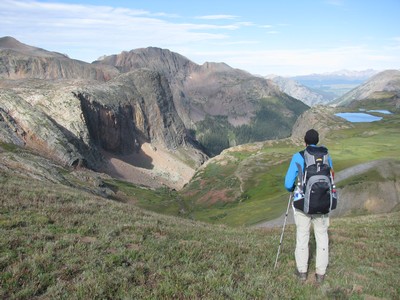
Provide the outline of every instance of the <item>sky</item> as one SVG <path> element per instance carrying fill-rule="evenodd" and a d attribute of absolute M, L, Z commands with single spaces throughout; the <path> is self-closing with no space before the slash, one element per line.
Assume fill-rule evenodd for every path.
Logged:
<path fill-rule="evenodd" d="M 400 0 L 245 0 L 203 0 L 199 1 L 181 0 L 114 1 L 74 0 L 0 0 L 0 37 L 11 36 L 23 43 L 48 50 L 67 54 L 70 58 L 91 62 L 104 55 L 110 55 L 145 47 L 158 47 L 178 53 L 200 65 L 206 62 L 223 62 L 234 68 L 242 69 L 256 75 L 271 75 L 290 76 L 327 73 L 345 69 L 354 71 L 400 69 Z"/>

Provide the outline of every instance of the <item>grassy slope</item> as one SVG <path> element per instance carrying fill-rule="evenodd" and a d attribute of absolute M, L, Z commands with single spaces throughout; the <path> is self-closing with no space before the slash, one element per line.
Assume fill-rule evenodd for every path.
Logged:
<path fill-rule="evenodd" d="M 188 211 L 193 218 L 213 223 L 227 224 L 234 226 L 249 225 L 273 219 L 281 215 L 285 210 L 287 202 L 288 194 L 283 187 L 283 180 L 292 154 L 302 149 L 291 144 L 287 140 L 276 141 L 272 146 L 268 142 L 255 151 L 230 153 L 222 162 L 213 162 L 208 164 L 206 168 L 198 173 L 194 179 L 183 192 Z M 329 148 L 334 164 L 335 172 L 355 165 L 377 159 L 389 158 L 398 159 L 400 139 L 400 114 L 385 115 L 383 121 L 370 123 L 355 123 L 353 128 L 333 131 L 328 139 L 321 142 Z M 225 202 L 220 201 L 213 205 L 209 205 L 214 195 L 206 190 L 225 190 L 233 195 L 238 195 L 239 184 L 234 184 L 236 177 L 235 173 L 240 165 L 245 165 L 244 172 L 248 173 L 244 185 L 244 193 L 235 197 L 226 196 Z M 203 201 L 208 196 L 208 202 Z"/>
<path fill-rule="evenodd" d="M 1 172 L 0 181 L 1 194 L 0 219 L 0 298 L 7 299 L 222 299 L 322 299 L 330 298 L 343 299 L 363 299 L 370 296 L 393 299 L 400 297 L 398 282 L 400 275 L 400 213 L 332 220 L 330 231 L 331 241 L 331 261 L 326 282 L 320 287 L 316 287 L 312 275 L 304 286 L 298 283 L 293 274 L 294 226 L 287 226 L 277 271 L 273 270 L 281 229 L 268 230 L 237 228 L 206 224 L 158 214 L 140 209 L 132 205 L 103 199 L 65 186 L 48 184 L 30 179 L 10 177 Z M 311 265 L 315 262 L 312 256 Z"/>

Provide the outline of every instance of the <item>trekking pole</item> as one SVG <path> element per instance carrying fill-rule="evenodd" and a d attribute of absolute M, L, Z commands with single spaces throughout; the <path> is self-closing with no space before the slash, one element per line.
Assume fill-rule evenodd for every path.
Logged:
<path fill-rule="evenodd" d="M 284 233 L 284 231 L 288 215 L 290 204 L 292 196 L 292 193 L 290 193 L 288 203 L 286 212 L 284 222 L 280 239 L 280 241 L 276 258 L 274 268 L 275 271 L 277 265 L 278 259 L 280 253 L 280 249 L 282 244 Z"/>

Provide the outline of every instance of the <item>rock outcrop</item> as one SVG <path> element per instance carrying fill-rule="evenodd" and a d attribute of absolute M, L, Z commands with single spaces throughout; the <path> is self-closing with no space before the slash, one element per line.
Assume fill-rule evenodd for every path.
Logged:
<path fill-rule="evenodd" d="M 73 93 L 80 101 L 83 115 L 91 136 L 95 144 L 108 151 L 120 154 L 129 154 L 140 149 L 140 145 L 145 142 L 150 142 L 156 146 L 161 144 L 169 149 L 175 149 L 181 146 L 188 146 L 192 141 L 186 133 L 185 127 L 176 112 L 173 103 L 172 95 L 166 79 L 157 72 L 143 69 L 139 69 L 119 76 L 105 85 L 89 86 Z"/>
<path fill-rule="evenodd" d="M 2 119 L 0 122 L 5 142 L 11 142 L 17 145 L 23 145 L 35 150 L 43 155 L 51 158 L 65 165 L 70 166 L 81 165 L 85 160 L 84 156 L 74 144 L 70 135 L 66 134 L 64 129 L 49 116 L 38 108 L 26 101 L 19 95 L 11 90 L 1 90 L 0 97 L 0 110 L 2 113 Z"/>

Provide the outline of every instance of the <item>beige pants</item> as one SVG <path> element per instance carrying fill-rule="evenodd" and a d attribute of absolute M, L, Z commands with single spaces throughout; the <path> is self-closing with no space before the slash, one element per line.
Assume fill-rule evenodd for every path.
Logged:
<path fill-rule="evenodd" d="M 316 273 L 321 275 L 325 274 L 329 259 L 329 240 L 328 235 L 329 219 L 329 215 L 309 215 L 297 209 L 293 208 L 294 212 L 294 217 L 296 225 L 296 241 L 295 258 L 298 271 L 302 273 L 307 272 L 308 268 L 309 250 L 310 224 L 313 223 L 314 232 L 316 243 Z"/>

